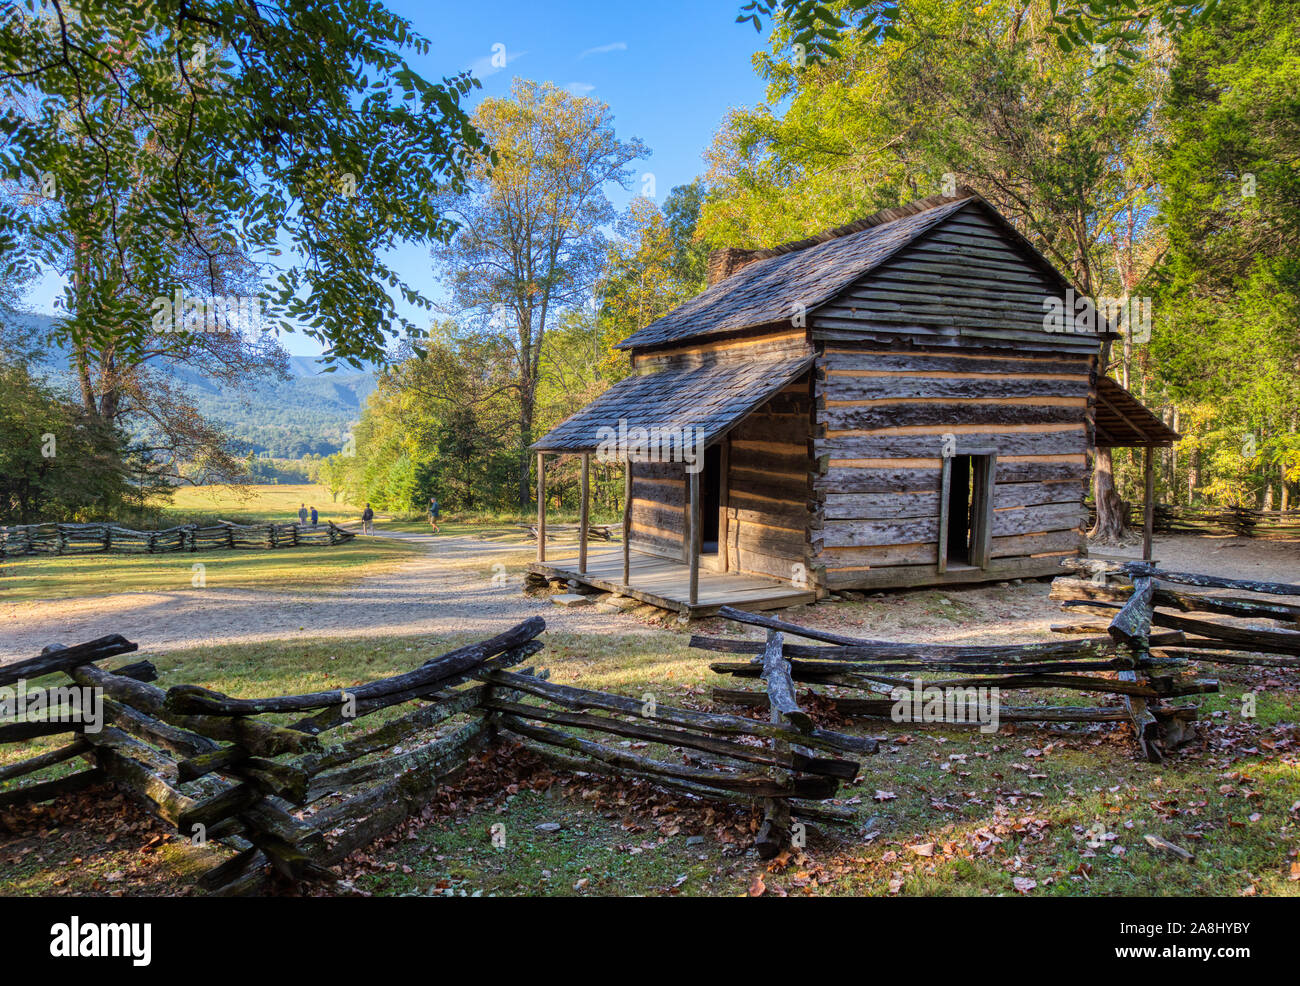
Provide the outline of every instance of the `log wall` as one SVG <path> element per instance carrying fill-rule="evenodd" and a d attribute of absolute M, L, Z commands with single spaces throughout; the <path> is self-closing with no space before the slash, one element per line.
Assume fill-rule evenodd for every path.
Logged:
<path fill-rule="evenodd" d="M 812 395 L 809 377 L 796 381 L 739 423 L 730 435 L 727 453 L 726 542 L 728 570 L 761 574 L 792 581 L 806 580 L 811 559 L 809 537 L 811 486 Z"/>
<path fill-rule="evenodd" d="M 821 434 L 816 437 L 815 517 L 812 544 L 814 573 L 825 588 L 913 585 L 1056 573 L 1060 560 L 1078 552 L 1091 444 L 1093 382 L 1098 337 L 1044 331 L 1044 296 L 1063 293 L 1056 276 L 984 216 L 967 209 L 863 278 L 812 316 L 811 335 L 818 352 L 815 391 Z M 939 573 L 940 484 L 945 438 L 956 456 L 992 450 L 997 454 L 989 566 Z"/>

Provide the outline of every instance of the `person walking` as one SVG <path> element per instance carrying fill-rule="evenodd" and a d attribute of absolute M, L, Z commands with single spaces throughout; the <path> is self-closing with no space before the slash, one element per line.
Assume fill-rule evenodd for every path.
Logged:
<path fill-rule="evenodd" d="M 428 513 L 429 522 L 434 532 L 439 533 L 440 529 L 437 523 L 440 515 L 440 506 L 436 496 L 430 498 Z"/>
<path fill-rule="evenodd" d="M 368 535 L 373 535 L 373 523 L 374 513 L 368 501 L 365 505 L 362 517 L 363 534 Z"/>
<path fill-rule="evenodd" d="M 300 525 L 305 525 L 308 520 L 308 512 L 305 503 L 301 504 L 298 513 L 299 521 Z"/>
<path fill-rule="evenodd" d="M 318 526 L 318 512 L 314 505 L 310 508 L 310 522 L 313 527 Z"/>

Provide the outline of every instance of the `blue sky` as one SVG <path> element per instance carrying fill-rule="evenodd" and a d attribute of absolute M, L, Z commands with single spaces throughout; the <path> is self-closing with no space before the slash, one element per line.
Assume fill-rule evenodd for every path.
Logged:
<path fill-rule="evenodd" d="M 430 53 L 412 58 L 413 67 L 428 79 L 472 68 L 483 84 L 472 99 L 507 94 L 514 76 L 547 81 L 599 99 L 611 107 L 620 138 L 640 137 L 653 154 L 637 164 L 637 191 L 646 172 L 654 174 L 656 199 L 661 202 L 673 186 L 689 182 L 704 171 L 702 156 L 729 108 L 761 102 L 764 86 L 752 69 L 751 57 L 766 40 L 749 25 L 734 22 L 742 0 L 655 0 L 648 2 L 573 0 L 474 0 L 452 3 L 421 3 L 414 0 L 389 0 L 388 7 L 411 21 L 417 32 L 430 41 Z M 426 248 L 414 246 L 397 250 L 390 260 L 403 277 L 428 297 L 441 298 Z M 51 279 L 41 283 L 30 299 L 33 308 L 48 313 L 60 285 Z M 314 341 L 295 333 L 281 340 L 293 355 L 317 355 L 321 349 Z M 507 68 L 493 70 L 490 61 L 495 44 L 505 45 Z M 610 198 L 621 209 L 632 193 L 610 187 Z"/>

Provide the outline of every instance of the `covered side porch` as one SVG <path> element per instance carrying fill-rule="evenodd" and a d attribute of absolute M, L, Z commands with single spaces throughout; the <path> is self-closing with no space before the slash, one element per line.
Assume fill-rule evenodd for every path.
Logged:
<path fill-rule="evenodd" d="M 694 616 L 708 615 L 725 605 L 748 609 L 771 609 L 815 601 L 816 590 L 799 577 L 805 568 L 793 565 L 790 581 L 729 566 L 719 547 L 726 534 L 726 496 L 719 491 L 718 447 L 736 425 L 807 370 L 811 357 L 800 352 L 756 359 L 685 362 L 623 379 L 532 446 L 537 456 L 537 559 L 528 569 L 534 575 L 568 580 Z M 580 499 L 577 549 L 557 558 L 555 545 L 547 546 L 547 462 L 566 455 L 580 459 Z M 589 550 L 591 467 L 593 457 L 623 465 L 621 545 Z M 675 488 L 678 505 L 652 539 L 633 517 L 643 498 L 633 483 L 637 470 L 661 468 L 671 461 L 675 477 L 650 480 Z M 656 436 L 676 436 L 671 459 L 665 459 Z M 647 449 L 625 435 L 651 435 Z M 657 503 L 646 504 L 661 519 L 668 513 Z"/>

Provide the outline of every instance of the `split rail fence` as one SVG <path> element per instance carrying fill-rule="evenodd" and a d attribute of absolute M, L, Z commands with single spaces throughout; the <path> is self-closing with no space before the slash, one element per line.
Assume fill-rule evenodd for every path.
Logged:
<path fill-rule="evenodd" d="M 82 524 L 42 524 L 0 528 L 0 559 L 44 554 L 59 555 L 101 553 L 140 553 L 191 552 L 222 549 L 268 549 L 339 544 L 353 539 L 357 535 L 330 522 L 317 525 L 291 524 L 240 525 L 223 522 L 210 526 L 184 525 L 163 530 L 138 531 L 106 523 Z"/>
<path fill-rule="evenodd" d="M 691 637 L 691 646 L 706 650 L 756 656 L 744 661 L 716 661 L 709 666 L 716 672 L 738 678 L 758 677 L 782 633 L 819 642 L 815 645 L 780 643 L 779 651 L 788 661 L 793 682 L 835 687 L 848 695 L 813 692 L 818 706 L 850 718 L 889 719 L 918 727 L 968 725 L 983 721 L 977 704 L 997 688 L 996 722 L 1132 722 L 1143 751 L 1150 757 L 1194 739 L 1195 707 L 1167 704 L 1168 699 L 1218 691 L 1218 681 L 1191 677 L 1192 664 L 1175 649 L 1186 641 L 1180 629 L 1151 633 L 1151 613 L 1137 597 L 1094 637 L 1017 645 L 961 646 L 906 643 L 856 638 L 793 624 L 770 616 L 723 608 L 719 615 L 768 630 L 767 642 L 702 636 Z M 1117 696 L 1122 706 L 1001 705 L 1002 692 L 1023 689 L 1065 690 Z M 716 701 L 750 706 L 762 703 L 761 692 L 719 687 L 713 693 Z M 932 688 L 945 697 L 942 713 L 930 711 L 928 699 L 899 704 L 902 697 L 932 694 Z M 937 673 L 956 677 L 919 678 Z"/>
<path fill-rule="evenodd" d="M 1159 534 L 1173 534 L 1177 533 L 1234 535 L 1255 539 L 1280 539 L 1300 538 L 1300 511 L 1261 510 L 1239 507 L 1191 507 L 1155 504 L 1153 508 L 1153 532 Z M 1143 522 L 1143 510 L 1140 503 L 1130 506 L 1128 521 L 1134 529 L 1141 529 Z M 1095 524 L 1095 505 L 1089 504 L 1088 526 Z"/>
<path fill-rule="evenodd" d="M 1098 625 L 1087 617 L 1120 618 L 1134 613 L 1164 632 L 1184 635 L 1181 641 L 1158 640 L 1153 632 L 1150 644 L 1154 659 L 1216 665 L 1300 669 L 1300 584 L 1257 581 L 1159 569 L 1147 563 L 1117 563 L 1077 560 L 1070 567 L 1090 577 L 1066 576 L 1055 579 L 1050 593 L 1076 620 L 1053 628 L 1063 633 L 1090 632 Z"/>
<path fill-rule="evenodd" d="M 135 651 L 137 645 L 116 634 L 66 649 L 55 644 L 36 658 L 0 668 L 0 688 L 54 674 L 63 685 L 94 689 L 103 697 L 104 723 L 96 733 L 73 721 L 12 721 L 0 723 L 0 744 L 26 744 L 36 737 L 67 734 L 67 744 L 0 768 L 0 783 L 26 777 L 29 782 L 0 791 L 0 811 L 109 781 L 189 839 L 222 843 L 236 853 L 198 879 L 203 889 L 224 895 L 263 891 L 271 870 L 290 880 L 333 880 L 332 867 L 427 804 L 440 784 L 448 783 L 488 744 L 500 738 L 530 748 L 562 768 L 645 780 L 673 792 L 732 804 L 761 802 L 766 817 L 757 842 L 761 854 L 772 856 L 791 838 L 790 816 L 836 822 L 852 821 L 853 811 L 822 803 L 859 772 L 856 757 L 876 751 L 875 741 L 815 728 L 794 704 L 787 670 L 778 656 L 769 675 L 770 717 L 764 720 L 678 708 L 613 694 L 553 684 L 530 669 L 510 670 L 542 650 L 543 619 L 534 617 L 490 639 L 433 658 L 409 672 L 347 689 L 260 698 L 235 698 L 191 684 L 159 689 L 149 661 L 106 670 L 99 663 Z M 665 752 L 657 757 L 600 740 L 637 739 Z M 53 778 L 50 768 L 81 760 L 85 767 Z"/>

